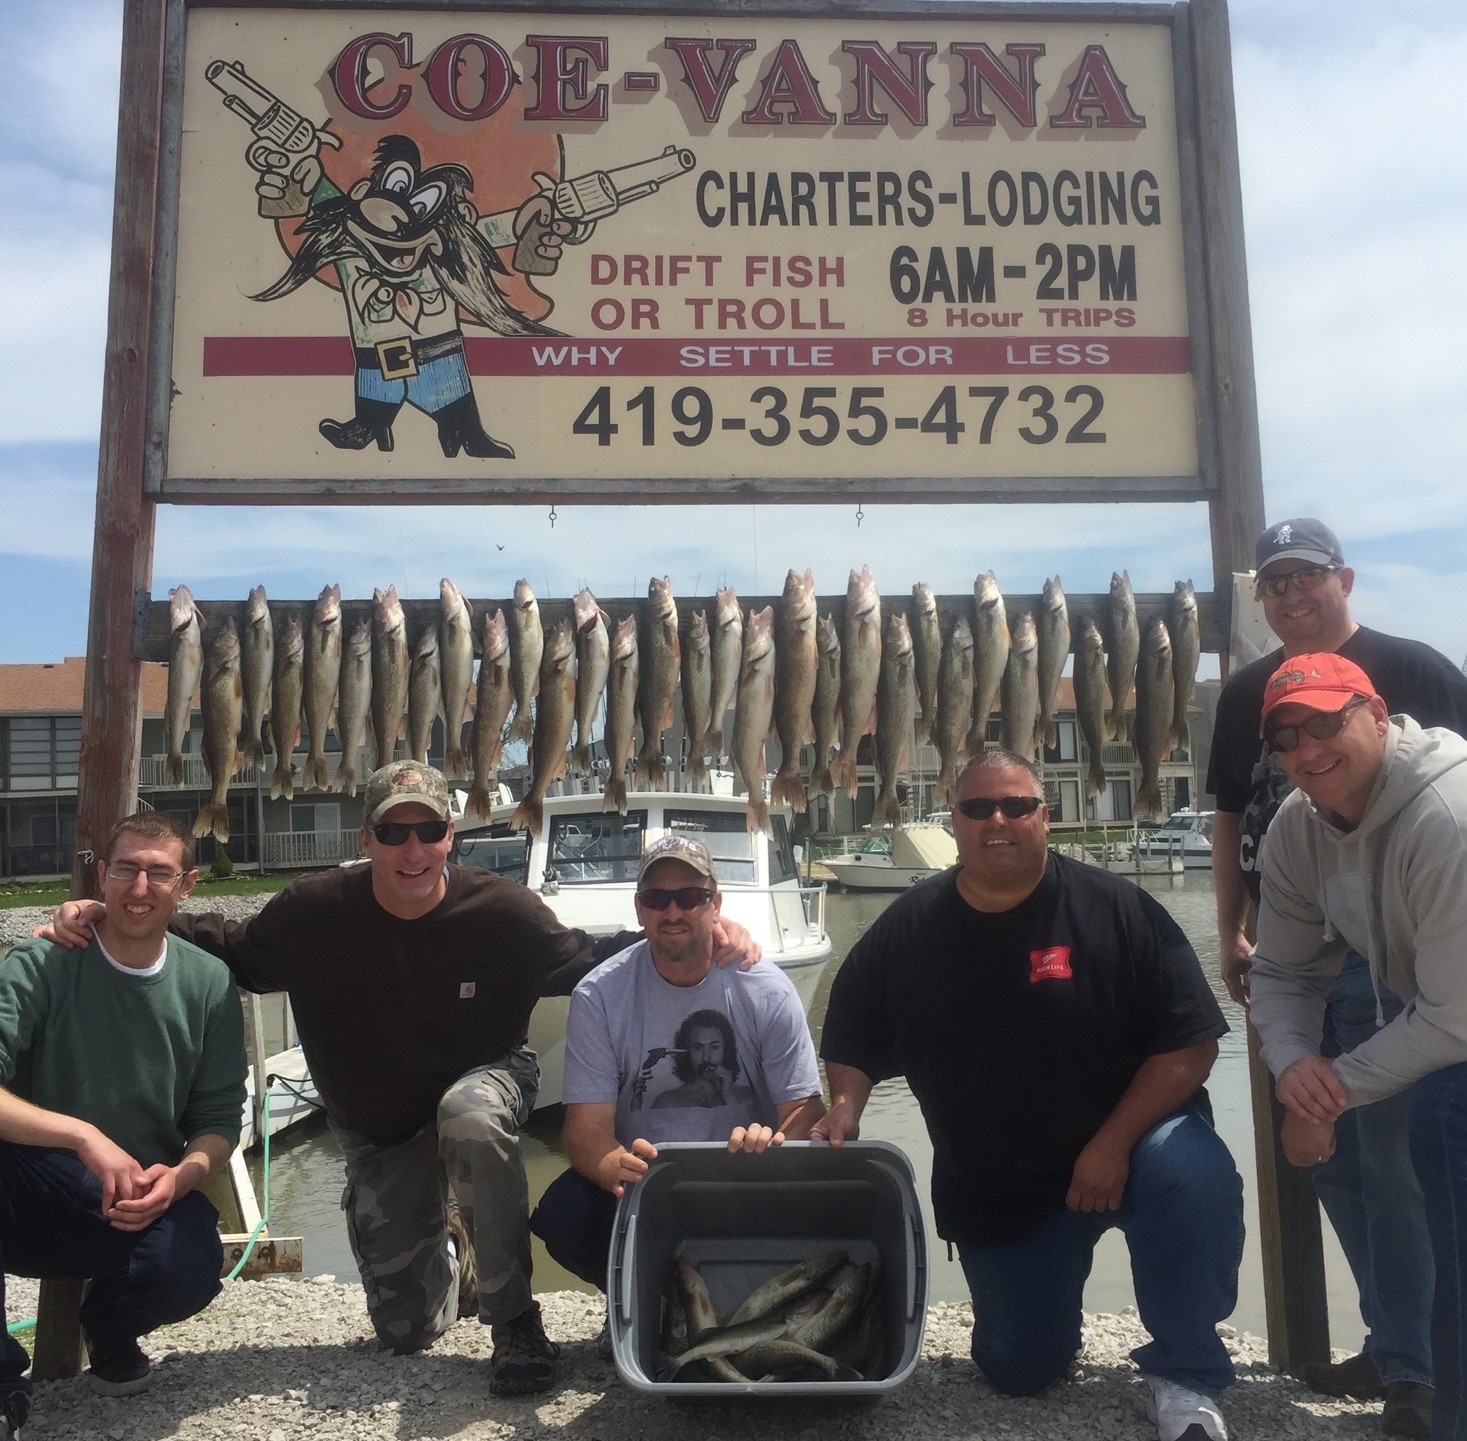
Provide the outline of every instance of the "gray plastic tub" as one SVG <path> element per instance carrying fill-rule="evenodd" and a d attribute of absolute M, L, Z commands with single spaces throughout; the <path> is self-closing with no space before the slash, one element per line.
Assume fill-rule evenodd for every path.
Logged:
<path fill-rule="evenodd" d="M 760 1155 L 729 1154 L 722 1143 L 662 1144 L 645 1177 L 625 1191 L 616 1214 L 609 1263 L 610 1327 L 616 1366 L 622 1379 L 635 1390 L 681 1399 L 876 1397 L 894 1389 L 909 1378 L 919 1357 L 927 1303 L 928 1265 L 924 1224 L 912 1166 L 902 1150 L 886 1142 L 851 1142 L 836 1150 L 824 1143 L 791 1142 Z M 881 1317 L 886 1356 L 880 1374 L 858 1381 L 725 1382 L 705 1379 L 699 1366 L 668 1380 L 663 1328 L 676 1291 L 676 1263 L 683 1258 L 696 1265 L 721 1315 L 727 1315 L 756 1287 L 796 1263 L 838 1248 L 846 1249 L 853 1264 L 878 1259 L 882 1278 Z"/>

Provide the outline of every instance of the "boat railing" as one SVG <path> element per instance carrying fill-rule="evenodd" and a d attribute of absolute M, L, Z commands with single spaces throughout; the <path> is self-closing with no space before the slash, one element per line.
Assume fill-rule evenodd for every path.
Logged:
<path fill-rule="evenodd" d="M 787 883 L 773 886 L 732 886 L 723 888 L 724 913 L 737 920 L 762 898 L 768 904 L 770 921 L 765 953 L 776 957 L 787 952 L 808 948 L 826 939 L 826 886 L 822 883 L 791 885 Z"/>

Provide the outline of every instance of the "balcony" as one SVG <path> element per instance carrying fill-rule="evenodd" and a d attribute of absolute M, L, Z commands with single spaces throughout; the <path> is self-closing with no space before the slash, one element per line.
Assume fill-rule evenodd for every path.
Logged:
<path fill-rule="evenodd" d="M 261 839 L 264 863 L 268 869 L 290 869 L 333 866 L 360 856 L 360 833 L 358 829 L 335 830 L 267 833 Z"/>

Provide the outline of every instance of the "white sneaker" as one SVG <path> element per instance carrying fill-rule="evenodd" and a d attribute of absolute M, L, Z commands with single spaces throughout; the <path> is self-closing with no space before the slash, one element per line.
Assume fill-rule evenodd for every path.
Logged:
<path fill-rule="evenodd" d="M 1145 1378 L 1152 1392 L 1148 1411 L 1157 1424 L 1159 1441 L 1227 1441 L 1227 1428 L 1220 1411 L 1211 1399 L 1164 1378 L 1149 1375 Z"/>

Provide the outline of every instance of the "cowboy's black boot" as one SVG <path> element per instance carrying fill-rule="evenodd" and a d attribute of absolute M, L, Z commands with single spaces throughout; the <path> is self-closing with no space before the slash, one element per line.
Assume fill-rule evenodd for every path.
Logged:
<path fill-rule="evenodd" d="M 380 451 L 391 452 L 394 446 L 392 423 L 400 407 L 400 403 L 381 402 L 357 395 L 354 416 L 346 422 L 323 418 L 318 428 L 321 435 L 338 449 L 362 450 L 375 441 Z"/>
<path fill-rule="evenodd" d="M 454 458 L 461 448 L 467 456 L 477 458 L 512 459 L 516 454 L 510 446 L 492 437 L 483 429 L 473 394 L 469 393 L 433 413 L 437 424 L 440 443 L 445 457 Z"/>

